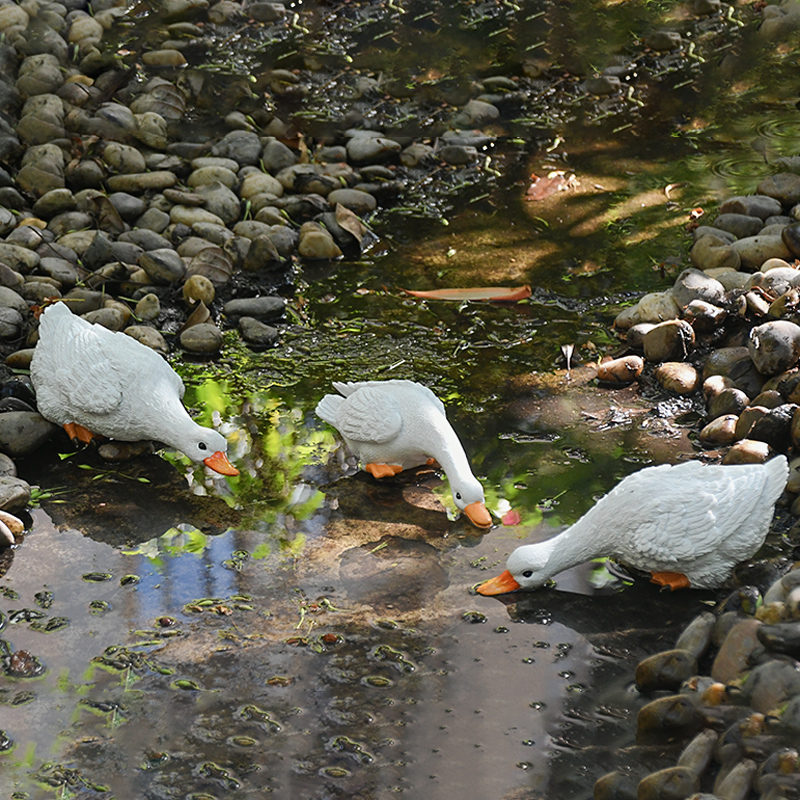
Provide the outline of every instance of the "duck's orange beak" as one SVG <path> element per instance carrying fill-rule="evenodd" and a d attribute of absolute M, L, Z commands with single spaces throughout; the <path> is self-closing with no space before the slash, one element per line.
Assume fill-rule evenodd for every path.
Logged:
<path fill-rule="evenodd" d="M 472 523 L 476 526 L 482 528 L 488 528 L 492 526 L 492 521 L 491 517 L 483 502 L 476 501 L 464 507 L 464 512 Z"/>
<path fill-rule="evenodd" d="M 516 581 L 508 570 L 506 570 L 495 578 L 489 579 L 476 588 L 477 592 L 483 595 L 488 596 L 496 595 L 511 592 L 520 589 L 520 584 Z"/>
<path fill-rule="evenodd" d="M 225 453 L 218 451 L 203 460 L 204 464 L 213 470 L 224 475 L 235 476 L 240 473 L 229 461 Z"/>

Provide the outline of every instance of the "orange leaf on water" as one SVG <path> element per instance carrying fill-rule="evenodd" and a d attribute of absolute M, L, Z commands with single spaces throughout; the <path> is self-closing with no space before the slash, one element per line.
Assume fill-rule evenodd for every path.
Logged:
<path fill-rule="evenodd" d="M 419 298 L 449 300 L 486 300 L 500 302 L 513 302 L 529 298 L 532 292 L 529 285 L 517 287 L 478 287 L 458 289 L 442 289 L 426 291 L 419 291 L 402 289 L 407 293 Z"/>

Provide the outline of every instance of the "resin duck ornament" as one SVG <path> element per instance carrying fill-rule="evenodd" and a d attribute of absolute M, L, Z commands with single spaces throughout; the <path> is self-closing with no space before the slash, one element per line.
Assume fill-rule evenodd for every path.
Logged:
<path fill-rule="evenodd" d="M 227 459 L 227 443 L 222 434 L 193 422 L 181 400 L 185 388 L 179 376 L 158 353 L 121 332 L 113 332 L 72 313 L 64 302 L 46 307 L 40 318 L 39 337 L 31 363 L 31 376 L 40 413 L 49 420 L 63 426 L 71 438 L 86 442 L 98 435 L 123 441 L 157 440 L 224 475 L 237 475 L 238 471 Z"/>
<path fill-rule="evenodd" d="M 455 503 L 477 527 L 491 527 L 491 517 L 485 505 L 483 487 L 473 474 L 460 440 L 447 420 L 443 404 L 426 386 L 407 380 L 388 380 L 344 383 L 334 382 L 333 386 L 339 394 L 326 394 L 316 407 L 316 414 L 337 429 L 350 449 L 362 462 L 365 470 L 377 478 L 392 476 L 406 469 L 437 462 L 446 473 Z"/>
<path fill-rule="evenodd" d="M 785 488 L 788 477 L 787 459 L 780 455 L 763 464 L 721 465 L 705 466 L 696 461 L 645 468 L 626 477 L 570 528 L 546 541 L 517 548 L 508 558 L 506 572 L 477 586 L 479 594 L 495 595 L 522 589 L 537 589 L 558 573 L 597 557 L 613 557 L 635 568 L 653 573 L 653 582 L 673 588 L 714 588 L 727 581 L 734 566 L 752 556 L 764 542 L 773 514 L 775 502 Z"/>

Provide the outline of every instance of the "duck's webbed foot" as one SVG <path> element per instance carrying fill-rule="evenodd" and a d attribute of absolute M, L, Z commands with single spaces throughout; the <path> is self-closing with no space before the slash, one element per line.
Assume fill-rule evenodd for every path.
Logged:
<path fill-rule="evenodd" d="M 102 439 L 103 437 L 90 431 L 86 428 L 76 423 L 67 423 L 62 426 L 73 443 L 81 442 L 85 444 L 89 444 L 94 440 Z"/>
<path fill-rule="evenodd" d="M 392 477 L 403 471 L 403 467 L 398 465 L 384 464 L 369 463 L 365 465 L 364 469 L 376 478 Z"/>
<path fill-rule="evenodd" d="M 653 572 L 651 582 L 669 588 L 673 591 L 677 589 L 686 588 L 690 587 L 690 582 L 685 574 L 674 572 Z"/>

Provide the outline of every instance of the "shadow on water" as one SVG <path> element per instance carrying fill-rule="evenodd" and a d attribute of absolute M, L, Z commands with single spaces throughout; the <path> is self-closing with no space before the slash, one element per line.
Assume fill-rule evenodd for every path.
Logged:
<path fill-rule="evenodd" d="M 663 767 L 666 749 L 634 746 L 636 712 L 646 700 L 631 685 L 637 660 L 668 646 L 711 593 L 664 594 L 643 581 L 623 586 L 594 563 L 560 576 L 557 589 L 497 600 L 471 594 L 471 586 L 500 570 L 510 549 L 573 522 L 620 479 L 646 463 L 676 460 L 691 447 L 677 414 L 651 410 L 666 398 L 597 389 L 580 368 L 617 345 L 608 325 L 618 307 L 645 290 L 668 285 L 685 259 L 687 211 L 727 194 L 750 192 L 776 156 L 792 154 L 800 144 L 789 59 L 757 42 L 752 19 L 742 28 L 720 17 L 695 25 L 704 59 L 657 56 L 630 39 L 662 24 L 691 25 L 677 3 L 541 3 L 420 4 L 385 4 L 303 5 L 301 23 L 272 39 L 257 25 L 227 30 L 211 42 L 208 97 L 247 97 L 265 65 L 302 69 L 313 56 L 323 65 L 308 78 L 320 92 L 275 101 L 300 130 L 328 133 L 359 71 L 382 70 L 385 94 L 354 104 L 367 118 L 390 131 L 436 131 L 446 106 L 465 103 L 472 80 L 507 73 L 533 81 L 525 108 L 505 107 L 487 170 L 441 173 L 373 221 L 376 243 L 361 259 L 332 266 L 299 265 L 279 348 L 254 354 L 229 335 L 219 362 L 178 364 L 199 419 L 224 431 L 241 476 L 211 479 L 176 454 L 151 455 L 111 468 L 92 453 L 43 452 L 20 473 L 43 490 L 24 544 L 1 557 L 2 638 L 12 652 L 28 651 L 45 667 L 42 676 L 6 678 L 0 687 L 2 726 L 14 744 L 2 757 L 0 785 L 36 797 L 222 797 L 384 798 L 394 794 L 433 797 L 586 798 L 596 777 L 617 766 Z M 392 377 L 418 379 L 441 395 L 498 518 L 514 509 L 522 521 L 480 533 L 456 517 L 442 476 L 423 471 L 380 484 L 362 475 L 312 409 L 332 380 Z M 534 283 L 532 300 L 512 306 L 411 300 L 401 288 Z M 602 101 L 579 88 L 583 77 L 621 54 L 632 70 L 620 95 Z M 540 205 L 523 200 L 531 175 L 552 169 L 574 173 L 575 186 Z M 402 89 L 407 83 L 426 111 L 409 120 Z M 575 369 L 566 374 L 559 345 L 576 343 Z M 428 48 L 441 62 L 419 71 L 419 51 Z"/>

